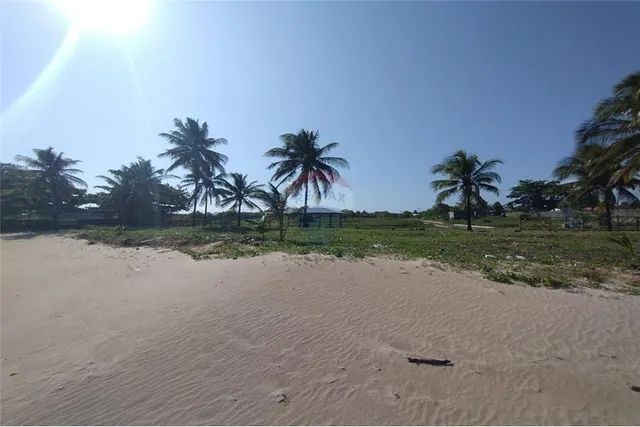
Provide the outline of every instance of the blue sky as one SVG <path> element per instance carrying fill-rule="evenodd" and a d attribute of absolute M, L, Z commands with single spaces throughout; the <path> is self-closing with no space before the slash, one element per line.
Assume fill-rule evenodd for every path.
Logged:
<path fill-rule="evenodd" d="M 506 163 L 498 169 L 503 178 L 501 201 L 517 179 L 533 178 L 546 179 L 559 159 L 571 152 L 573 131 L 618 80 L 640 67 L 640 3 L 572 3 L 290 2 L 235 3 L 192 1 L 155 2 L 141 30 L 126 36 L 85 32 L 54 76 L 17 110 L 15 102 L 32 86 L 64 40 L 69 24 L 48 2 L 7 1 L 2 3 L 1 71 L 2 161 L 11 161 L 16 154 L 30 154 L 30 148 L 51 146 L 82 162 L 83 177 L 91 186 L 100 182 L 94 177 L 140 156 L 152 158 L 156 167 L 167 167 L 169 161 L 155 158 L 167 145 L 156 134 L 171 129 L 173 117 L 192 117 L 208 121 L 214 136 L 227 138 L 230 144 L 220 150 L 231 158 L 226 169 L 248 173 L 250 178 L 264 182 L 270 178 L 263 153 L 278 143 L 278 135 L 303 128 L 320 129 L 321 143 L 340 142 L 337 154 L 350 160 L 352 167 L 342 173 L 350 185 L 349 208 L 361 210 L 414 210 L 432 206 L 435 196 L 429 186 L 431 166 L 459 147 L 485 158 L 498 157 Z"/>

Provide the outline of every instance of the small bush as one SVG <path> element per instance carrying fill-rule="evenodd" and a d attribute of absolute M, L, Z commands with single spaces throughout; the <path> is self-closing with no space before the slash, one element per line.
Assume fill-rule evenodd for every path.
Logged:
<path fill-rule="evenodd" d="M 512 281 L 509 274 L 496 270 L 494 268 L 487 266 L 481 266 L 481 272 L 485 278 L 497 282 L 510 284 Z"/>
<path fill-rule="evenodd" d="M 554 288 L 568 287 L 569 283 L 561 279 L 556 278 L 549 276 L 548 276 L 543 279 L 543 285 L 547 287 Z"/>

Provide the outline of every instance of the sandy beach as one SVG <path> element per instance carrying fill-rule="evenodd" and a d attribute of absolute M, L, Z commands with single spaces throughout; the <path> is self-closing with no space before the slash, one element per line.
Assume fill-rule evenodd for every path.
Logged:
<path fill-rule="evenodd" d="M 196 261 L 178 252 L 145 248 L 114 248 L 61 236 L 2 236 L 1 259 L 1 420 L 2 424 L 640 424 L 640 394 L 629 389 L 640 384 L 640 297 L 590 290 L 572 292 L 499 284 L 448 270 L 432 262 L 368 259 L 355 261 L 314 256 L 298 257 L 278 253 L 254 258 Z M 407 362 L 407 355 L 450 359 L 454 366 L 413 365 Z"/>

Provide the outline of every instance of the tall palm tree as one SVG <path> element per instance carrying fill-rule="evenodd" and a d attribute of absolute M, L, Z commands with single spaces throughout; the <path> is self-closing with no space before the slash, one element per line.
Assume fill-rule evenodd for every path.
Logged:
<path fill-rule="evenodd" d="M 612 219 L 612 210 L 616 202 L 616 198 L 631 201 L 637 201 L 637 197 L 633 194 L 631 190 L 640 186 L 640 180 L 636 177 L 628 178 L 618 173 L 622 167 L 621 163 L 615 161 L 603 162 L 602 159 L 613 159 L 609 152 L 612 149 L 596 144 L 579 145 L 573 155 L 562 160 L 554 171 L 554 176 L 561 180 L 574 179 L 571 186 L 573 196 L 579 198 L 586 196 L 595 196 L 604 207 L 606 227 L 611 232 L 613 228 Z"/>
<path fill-rule="evenodd" d="M 105 181 L 106 185 L 95 186 L 108 192 L 110 203 L 117 211 L 123 224 L 139 224 L 152 222 L 154 216 L 158 198 L 163 178 L 167 177 L 163 169 L 156 169 L 152 166 L 151 161 L 138 157 L 136 161 L 116 169 L 109 170 L 110 176 L 97 176 Z"/>
<path fill-rule="evenodd" d="M 182 183 L 190 186 L 195 185 L 196 181 L 200 182 L 198 195 L 195 195 L 195 200 L 204 206 L 204 217 L 202 225 L 204 227 L 207 222 L 207 216 L 209 201 L 218 205 L 221 197 L 229 194 L 222 186 L 222 180 L 225 176 L 224 172 L 215 176 L 207 176 L 204 174 L 200 178 L 190 172 L 182 181 Z"/>
<path fill-rule="evenodd" d="M 259 190 L 256 196 L 265 206 L 268 213 L 276 217 L 279 227 L 279 235 L 280 241 L 283 241 L 285 236 L 284 219 L 285 212 L 289 195 L 288 191 L 280 192 L 277 186 L 275 186 L 270 182 L 266 190 Z"/>
<path fill-rule="evenodd" d="M 39 194 L 51 204 L 51 213 L 54 224 L 57 228 L 58 223 L 59 211 L 63 202 L 70 199 L 76 186 L 85 187 L 87 186 L 86 182 L 75 176 L 83 171 L 73 167 L 81 161 L 63 157 L 63 152 L 56 154 L 52 146 L 44 149 L 33 149 L 35 156 L 34 158 L 26 156 L 16 156 L 16 160 L 22 162 L 29 168 L 35 170 L 35 178 L 33 181 L 34 191 Z"/>
<path fill-rule="evenodd" d="M 159 157 L 169 157 L 174 161 L 167 169 L 167 173 L 178 167 L 182 167 L 190 171 L 194 178 L 192 226 L 195 227 L 197 202 L 200 191 L 200 184 L 206 176 L 214 175 L 216 171 L 224 173 L 224 166 L 227 160 L 227 156 L 213 150 L 216 146 L 226 144 L 226 139 L 209 137 L 209 128 L 206 121 L 200 124 L 198 120 L 187 118 L 185 122 L 175 117 L 174 121 L 175 129 L 167 133 L 158 134 L 174 146 L 159 155 Z"/>
<path fill-rule="evenodd" d="M 244 204 L 251 209 L 260 209 L 253 201 L 257 196 L 261 186 L 257 184 L 257 181 L 247 182 L 247 174 L 243 175 L 239 173 L 231 173 L 229 176 L 230 180 L 226 178 L 221 179 L 219 182 L 221 186 L 226 192 L 220 202 L 221 206 L 225 207 L 229 206 L 233 209 L 237 209 L 237 226 L 239 227 L 241 223 L 241 215 L 242 205 Z"/>
<path fill-rule="evenodd" d="M 472 203 L 486 203 L 481 196 L 481 191 L 486 191 L 498 195 L 500 190 L 492 184 L 496 182 L 501 183 L 501 176 L 492 170 L 503 161 L 494 159 L 482 162 L 478 159 L 477 155 L 468 153 L 463 150 L 458 150 L 452 155 L 444 159 L 442 163 L 434 165 L 431 170 L 433 174 L 439 174 L 446 175 L 445 179 L 431 181 L 431 185 L 434 190 L 439 191 L 435 203 L 440 203 L 458 193 L 465 209 L 467 220 L 467 230 L 472 231 L 471 220 L 472 216 L 471 211 Z"/>
<path fill-rule="evenodd" d="M 340 174 L 336 167 L 349 168 L 349 163 L 343 158 L 326 155 L 340 144 L 334 142 L 323 146 L 318 145 L 319 131 L 310 131 L 302 129 L 296 134 L 291 133 L 280 135 L 282 146 L 270 149 L 265 153 L 266 157 L 281 159 L 270 164 L 267 169 L 275 169 L 272 179 L 280 184 L 294 178 L 288 189 L 296 197 L 304 188 L 304 202 L 303 225 L 307 226 L 308 191 L 310 183 L 317 201 L 321 200 L 322 195 L 326 196 L 335 181 L 340 178 Z"/>
<path fill-rule="evenodd" d="M 607 152 L 607 157 L 601 159 L 603 163 L 618 162 L 621 166 L 618 172 L 614 175 L 614 179 L 623 178 L 628 182 L 635 178 L 640 169 L 640 72 L 636 72 L 627 76 L 614 87 L 612 96 L 601 101 L 596 107 L 592 118 L 583 123 L 576 133 L 576 139 L 579 144 L 594 144 L 612 147 Z"/>

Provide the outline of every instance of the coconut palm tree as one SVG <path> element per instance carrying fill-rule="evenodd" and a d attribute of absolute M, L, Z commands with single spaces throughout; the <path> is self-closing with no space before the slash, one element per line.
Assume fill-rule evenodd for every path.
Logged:
<path fill-rule="evenodd" d="M 604 164 L 613 162 L 620 163 L 620 169 L 613 176 L 614 181 L 621 178 L 629 182 L 635 178 L 640 169 L 640 72 L 636 72 L 627 76 L 614 87 L 612 96 L 601 101 L 596 107 L 592 118 L 586 121 L 576 132 L 576 139 L 579 144 L 596 144 L 612 148 L 606 152 L 607 157 L 601 159 Z"/>
<path fill-rule="evenodd" d="M 431 181 L 431 185 L 434 190 L 439 191 L 435 203 L 440 203 L 458 193 L 465 209 L 467 220 L 467 230 L 472 231 L 471 221 L 472 215 L 471 208 L 473 203 L 486 203 L 481 196 L 481 191 L 486 191 L 498 195 L 500 190 L 492 184 L 495 182 L 500 183 L 502 177 L 492 170 L 503 161 L 494 159 L 482 162 L 478 159 L 477 155 L 468 153 L 463 150 L 458 150 L 452 155 L 444 159 L 442 163 L 434 165 L 431 170 L 433 174 L 439 174 L 446 175 L 445 179 Z"/>
<path fill-rule="evenodd" d="M 628 178 L 618 173 L 623 166 L 619 161 L 614 161 L 609 151 L 613 148 L 595 144 L 579 145 L 573 155 L 562 160 L 554 171 L 554 176 L 561 180 L 575 179 L 571 184 L 571 195 L 577 198 L 588 196 L 594 196 L 599 200 L 604 209 L 607 230 L 612 231 L 612 210 L 616 203 L 616 194 L 618 199 L 632 202 L 638 200 L 631 190 L 640 186 L 640 179 L 634 177 Z M 610 161 L 604 163 L 601 159 L 609 159 Z"/>
<path fill-rule="evenodd" d="M 209 137 L 209 128 L 206 121 L 200 124 L 198 120 L 187 118 L 185 122 L 175 117 L 174 121 L 175 129 L 167 133 L 162 133 L 158 135 L 165 139 L 173 146 L 158 156 L 161 157 L 168 157 L 174 161 L 167 169 L 167 173 L 178 167 L 182 167 L 190 171 L 194 178 L 192 227 L 195 226 L 197 202 L 200 192 L 200 184 L 206 176 L 214 175 L 216 171 L 224 173 L 224 166 L 227 160 L 227 156 L 213 150 L 216 146 L 226 144 L 226 139 Z"/>
<path fill-rule="evenodd" d="M 221 197 L 229 194 L 222 186 L 222 180 L 226 174 L 221 173 L 215 176 L 207 176 L 204 174 L 200 178 L 191 173 L 188 173 L 181 183 L 188 185 L 188 186 L 195 185 L 196 181 L 200 182 L 198 195 L 195 195 L 195 200 L 199 201 L 200 205 L 204 205 L 204 217 L 202 225 L 204 227 L 207 222 L 207 216 L 209 201 L 218 205 Z"/>
<path fill-rule="evenodd" d="M 167 176 L 163 169 L 156 169 L 152 166 L 151 161 L 138 157 L 136 161 L 116 169 L 109 170 L 110 176 L 101 175 L 97 178 L 103 179 L 107 184 L 95 187 L 107 191 L 110 203 L 117 211 L 123 224 L 139 224 L 152 222 L 154 218 L 162 180 Z"/>
<path fill-rule="evenodd" d="M 288 191 L 280 192 L 276 186 L 269 182 L 267 190 L 259 190 L 255 197 L 258 199 L 265 205 L 267 213 L 275 216 L 278 222 L 279 230 L 279 235 L 280 241 L 283 241 L 285 236 L 284 221 L 285 212 L 289 195 Z"/>
<path fill-rule="evenodd" d="M 340 176 L 336 167 L 349 168 L 349 163 L 343 158 L 326 155 L 339 145 L 334 142 L 321 147 L 318 143 L 319 131 L 310 131 L 302 129 L 296 134 L 291 133 L 280 135 L 282 146 L 270 149 L 265 153 L 266 157 L 281 159 L 270 164 L 267 169 L 275 169 L 272 180 L 278 182 L 278 186 L 284 182 L 294 178 L 288 189 L 295 197 L 304 190 L 304 196 L 303 225 L 307 226 L 308 191 L 310 183 L 317 201 L 321 200 L 322 195 L 326 196 L 333 184 Z"/>
<path fill-rule="evenodd" d="M 16 156 L 16 160 L 23 163 L 29 168 L 35 170 L 35 177 L 32 183 L 34 187 L 34 191 L 51 204 L 51 213 L 54 226 L 57 227 L 60 208 L 63 202 L 69 200 L 77 186 L 86 187 L 87 185 L 83 180 L 75 176 L 83 171 L 73 167 L 81 161 L 63 157 L 63 152 L 56 154 L 52 146 L 44 149 L 33 149 L 35 156 L 34 158 L 26 156 Z"/>
<path fill-rule="evenodd" d="M 252 209 L 260 209 L 253 201 L 257 196 L 261 186 L 257 184 L 257 181 L 247 182 L 247 174 L 243 175 L 239 173 L 232 173 L 227 176 L 229 177 L 220 179 L 219 183 L 225 192 L 225 194 L 220 201 L 220 205 L 224 207 L 230 206 L 233 209 L 237 209 L 237 226 L 239 227 L 241 223 L 241 212 L 243 204 Z"/>

